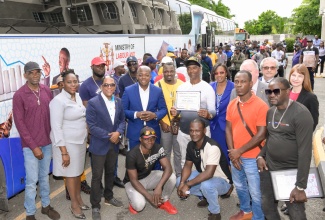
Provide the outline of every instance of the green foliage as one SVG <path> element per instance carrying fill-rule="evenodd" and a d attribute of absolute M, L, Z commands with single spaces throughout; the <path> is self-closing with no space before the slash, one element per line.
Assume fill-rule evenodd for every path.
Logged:
<path fill-rule="evenodd" d="M 286 48 L 287 52 L 293 52 L 294 48 L 295 38 L 286 38 L 285 40 L 286 44 Z"/>
<path fill-rule="evenodd" d="M 297 8 L 296 7 L 293 11 L 292 17 L 295 24 L 293 31 L 296 34 L 301 33 L 304 35 L 320 35 L 321 31 L 321 22 L 322 24 L 321 17 L 319 14 L 320 0 L 303 0 L 302 4 Z"/>
<path fill-rule="evenodd" d="M 196 5 L 198 5 L 205 8 L 213 11 L 219 15 L 230 19 L 235 16 L 230 14 L 230 8 L 223 4 L 222 1 L 223 0 L 218 0 L 218 1 L 216 4 L 214 1 L 204 0 L 189 0 L 190 3 Z"/>
<path fill-rule="evenodd" d="M 284 29 L 284 21 L 282 17 L 278 16 L 275 12 L 271 10 L 267 10 L 267 11 L 260 14 L 258 18 L 258 20 L 253 19 L 245 22 L 245 30 L 249 32 L 249 33 L 253 35 L 257 35 L 274 34 L 283 33 Z"/>
<path fill-rule="evenodd" d="M 182 34 L 189 34 L 192 28 L 192 26 L 191 15 L 189 13 L 186 13 L 179 15 L 178 20 L 179 20 L 179 24 L 182 32 Z"/>

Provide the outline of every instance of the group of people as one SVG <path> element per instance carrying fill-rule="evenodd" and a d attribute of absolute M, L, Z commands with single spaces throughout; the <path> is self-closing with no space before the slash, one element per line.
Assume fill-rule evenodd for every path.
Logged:
<path fill-rule="evenodd" d="M 187 59 L 184 52 L 183 60 L 175 60 L 169 56 L 163 58 L 161 70 L 157 71 L 154 80 L 150 64 L 158 61 L 149 55 L 141 65 L 134 56 L 127 57 L 126 64 L 129 70 L 124 74 L 123 62 L 114 65 L 115 74 L 105 76 L 106 61 L 96 56 L 91 62 L 92 75 L 79 86 L 78 78 L 72 69 L 64 70 L 61 74 L 62 91 L 53 98 L 49 88 L 39 83 L 41 78 L 41 69 L 36 62 L 28 62 L 24 68 L 24 75 L 27 81 L 13 96 L 13 115 L 22 143 L 25 161 L 26 177 L 25 204 L 27 220 L 35 219 L 36 208 L 35 203 L 36 183 L 39 182 L 42 207 L 41 212 L 53 219 L 60 219 L 60 214 L 50 205 L 49 192 L 49 164 L 53 156 L 53 175 L 65 177 L 65 181 L 71 202 L 70 208 L 74 218 L 85 219 L 83 211 L 92 209 L 92 219 L 101 220 L 101 197 L 105 198 L 105 204 L 121 207 L 123 203 L 114 197 L 113 186 L 117 176 L 117 160 L 121 139 L 127 139 L 127 151 L 125 163 L 126 172 L 122 183 L 129 200 L 129 210 L 133 215 L 145 209 L 146 202 L 171 214 L 177 214 L 177 208 L 169 201 L 175 186 L 180 200 L 186 200 L 190 194 L 199 198 L 198 207 L 207 207 L 210 213 L 208 220 L 221 219 L 221 212 L 217 197 L 228 198 L 235 187 L 239 200 L 240 211 L 229 219 L 280 219 L 270 177 L 270 171 L 289 169 L 294 168 L 298 170 L 295 186 L 286 205 L 291 219 L 306 219 L 304 203 L 307 199 L 305 194 L 312 149 L 312 134 L 318 122 L 318 100 L 312 89 L 309 71 L 303 60 L 291 69 L 288 80 L 279 76 L 278 71 L 281 65 L 277 57 L 270 56 L 263 59 L 259 63 L 254 59 L 240 57 L 241 62 L 230 61 L 238 71 L 232 76 L 226 62 L 215 62 L 210 71 L 210 84 L 203 80 L 204 57 L 193 56 Z M 89 142 L 88 150 L 91 155 L 92 176 L 90 194 L 91 207 L 85 204 L 80 195 L 80 177 L 84 170 L 87 142 Z M 199 108 L 195 110 L 177 109 L 178 93 L 200 92 Z M 181 80 L 176 70 L 177 64 L 183 64 L 187 75 Z M 207 56 L 211 54 L 211 48 L 207 48 Z M 173 169 L 170 161 L 173 151 Z M 236 50 L 234 56 L 242 56 Z"/>

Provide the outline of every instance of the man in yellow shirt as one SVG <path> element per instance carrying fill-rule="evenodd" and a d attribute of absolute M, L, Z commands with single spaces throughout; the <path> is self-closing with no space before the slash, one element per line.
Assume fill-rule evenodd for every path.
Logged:
<path fill-rule="evenodd" d="M 211 58 L 213 67 L 216 63 L 218 59 L 217 55 L 213 52 L 212 51 L 211 47 L 207 47 L 207 56 Z"/>
<path fill-rule="evenodd" d="M 171 155 L 171 151 L 173 148 L 174 160 L 174 167 L 176 175 L 178 178 L 181 174 L 182 169 L 181 164 L 181 153 L 179 145 L 177 141 L 177 135 L 173 135 L 171 132 L 171 124 L 170 122 L 173 118 L 168 111 L 167 115 L 159 122 L 161 131 L 161 138 L 160 143 L 163 147 L 168 158 L 170 160 Z M 183 82 L 175 77 L 176 73 L 175 67 L 172 62 L 168 62 L 163 65 L 163 79 L 155 83 L 155 85 L 161 88 L 163 92 L 164 98 L 168 109 L 169 109 L 173 106 L 176 99 L 176 90 Z"/>

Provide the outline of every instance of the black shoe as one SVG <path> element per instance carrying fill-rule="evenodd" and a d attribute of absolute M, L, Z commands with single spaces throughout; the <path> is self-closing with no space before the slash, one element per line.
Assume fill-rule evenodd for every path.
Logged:
<path fill-rule="evenodd" d="M 126 155 L 128 151 L 128 149 L 126 148 L 122 148 L 124 149 L 119 149 L 119 153 L 124 156 L 126 156 Z"/>
<path fill-rule="evenodd" d="M 206 198 L 201 199 L 203 200 L 199 200 L 201 201 L 197 203 L 197 207 L 202 208 L 204 208 L 208 206 L 208 202 L 207 202 Z"/>
<path fill-rule="evenodd" d="M 88 184 L 86 180 L 85 180 L 81 182 L 81 191 L 82 191 L 87 194 L 90 194 L 91 188 Z"/>
<path fill-rule="evenodd" d="M 227 193 L 223 195 L 220 196 L 222 199 L 229 198 L 234 188 L 234 187 L 232 184 L 231 186 Z"/>
<path fill-rule="evenodd" d="M 125 188 L 124 184 L 119 177 L 116 176 L 114 179 L 114 185 L 119 187 L 120 188 Z"/>
<path fill-rule="evenodd" d="M 208 220 L 221 220 L 221 216 L 220 213 L 216 214 L 214 214 L 210 213 L 208 217 Z"/>

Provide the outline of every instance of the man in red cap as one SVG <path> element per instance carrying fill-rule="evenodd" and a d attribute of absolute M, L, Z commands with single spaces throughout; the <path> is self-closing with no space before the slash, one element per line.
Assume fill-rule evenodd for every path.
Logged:
<path fill-rule="evenodd" d="M 177 210 L 169 201 L 171 195 L 175 187 L 176 181 L 176 177 L 172 170 L 170 162 L 167 158 L 163 147 L 159 144 L 155 142 L 157 137 L 154 129 L 147 126 L 140 130 L 140 143 L 131 150 L 128 153 L 126 157 L 126 172 L 124 180 L 126 192 L 130 203 L 129 210 L 132 214 L 136 214 L 144 209 L 147 201 L 157 208 L 165 210 L 168 214 L 177 214 Z M 164 170 L 153 170 L 158 159 Z M 149 194 L 148 190 L 153 190 L 153 192 Z"/>

